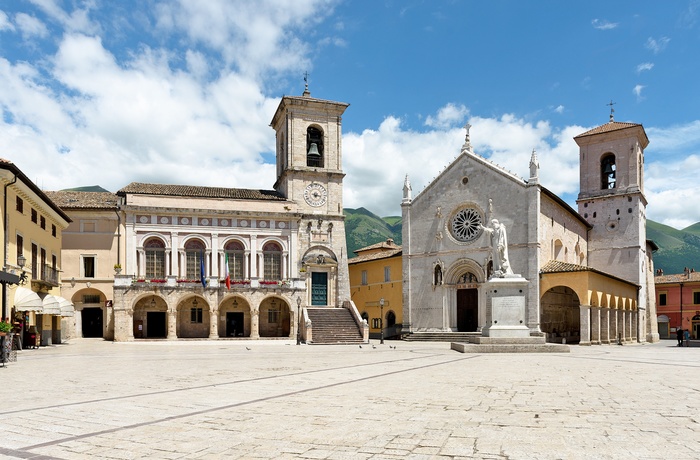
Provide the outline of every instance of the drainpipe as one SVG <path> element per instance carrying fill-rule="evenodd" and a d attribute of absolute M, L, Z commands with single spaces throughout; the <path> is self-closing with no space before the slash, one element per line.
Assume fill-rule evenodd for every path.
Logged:
<path fill-rule="evenodd" d="M 8 226 L 7 199 L 7 190 L 9 186 L 17 182 L 17 176 L 15 175 L 12 181 L 5 184 L 4 187 L 4 197 L 3 213 L 4 211 L 3 220 L 4 241 L 3 252 L 3 270 L 6 270 L 7 266 L 7 250 L 9 242 L 9 235 L 7 231 Z"/>
<path fill-rule="evenodd" d="M 9 242 L 9 237 L 7 229 L 8 225 L 7 198 L 7 191 L 8 187 L 17 182 L 17 177 L 15 173 L 13 180 L 4 185 L 3 226 L 4 237 L 3 252 L 3 262 L 2 271 L 5 272 L 7 268 L 7 250 Z M 0 320 L 5 320 L 7 317 L 7 306 L 6 302 L 7 292 L 7 282 L 3 281 L 2 284 L 2 310 Z"/>
<path fill-rule="evenodd" d="M 118 222 L 117 235 L 117 264 L 121 265 L 120 260 L 120 246 L 121 232 L 120 234 L 121 228 L 121 218 L 119 212 L 119 204 L 117 201 L 117 209 L 114 211 L 117 217 Z"/>

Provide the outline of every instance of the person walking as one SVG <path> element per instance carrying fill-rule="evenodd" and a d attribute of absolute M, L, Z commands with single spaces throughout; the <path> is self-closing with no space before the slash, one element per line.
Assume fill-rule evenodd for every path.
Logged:
<path fill-rule="evenodd" d="M 690 334 L 689 330 L 687 328 L 684 332 L 685 346 L 687 347 L 689 346 Z"/>
<path fill-rule="evenodd" d="M 678 347 L 682 346 L 683 341 L 684 337 L 683 330 L 681 327 L 678 327 L 676 331 L 677 339 L 677 345 Z"/>

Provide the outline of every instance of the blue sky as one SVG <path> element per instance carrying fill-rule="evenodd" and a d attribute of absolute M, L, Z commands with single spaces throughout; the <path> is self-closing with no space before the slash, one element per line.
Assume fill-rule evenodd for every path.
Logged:
<path fill-rule="evenodd" d="M 616 121 L 643 123 L 651 142 L 646 152 L 647 217 L 678 228 L 700 221 L 700 111 L 700 0 L 563 2 L 559 1 L 269 0 L 143 1 L 71 0 L 0 0 L 0 156 L 13 161 L 44 190 L 99 184 L 113 192 L 133 181 L 270 189 L 274 181 L 274 134 L 268 125 L 282 95 L 300 95 L 304 89 L 303 73 L 308 71 L 311 96 L 351 103 L 343 119 L 345 184 L 344 207 L 365 207 L 380 215 L 399 215 L 403 178 L 409 174 L 415 195 L 459 154 L 468 121 L 471 125 L 471 141 L 477 153 L 526 178 L 531 150 L 536 149 L 540 161 L 542 184 L 575 206 L 578 183 L 578 151 L 572 137 L 608 121 L 612 99 Z"/>

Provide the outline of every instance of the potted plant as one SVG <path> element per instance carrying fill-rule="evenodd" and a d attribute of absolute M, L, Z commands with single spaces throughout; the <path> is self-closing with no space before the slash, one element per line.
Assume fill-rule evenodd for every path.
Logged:
<path fill-rule="evenodd" d="M 121 272 L 122 268 L 121 264 L 117 263 L 118 264 L 114 264 L 114 270 L 116 274 L 119 274 Z"/>
<path fill-rule="evenodd" d="M 13 327 L 9 322 L 0 321 L 0 335 L 2 335 L 3 336 L 12 331 Z"/>

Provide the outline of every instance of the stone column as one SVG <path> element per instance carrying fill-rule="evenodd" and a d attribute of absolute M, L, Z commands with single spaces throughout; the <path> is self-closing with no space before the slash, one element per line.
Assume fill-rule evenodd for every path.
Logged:
<path fill-rule="evenodd" d="M 601 335 L 601 344 L 610 344 L 610 308 L 601 308 L 601 321 L 600 325 Z"/>
<path fill-rule="evenodd" d="M 177 335 L 176 331 L 177 323 L 177 312 L 176 308 L 174 309 L 169 309 L 167 312 L 167 324 L 168 328 L 167 337 L 168 340 L 177 340 Z"/>
<path fill-rule="evenodd" d="M 591 307 L 591 344 L 600 345 L 601 343 L 601 308 L 596 306 L 597 307 Z"/>
<path fill-rule="evenodd" d="M 258 273 L 258 265 L 257 238 L 255 235 L 251 235 L 250 244 L 250 265 L 251 263 L 250 272 L 250 278 L 260 278 L 260 275 Z"/>
<path fill-rule="evenodd" d="M 115 326 L 114 341 L 134 341 L 133 330 L 133 311 L 123 310 L 115 310 Z"/>
<path fill-rule="evenodd" d="M 588 305 L 580 305 L 580 340 L 579 345 L 591 345 L 590 336 L 591 338 L 591 329 L 590 310 L 592 308 Z"/>
<path fill-rule="evenodd" d="M 624 318 L 624 310 L 617 310 L 617 334 L 616 339 L 624 343 L 626 335 L 626 330 Z"/>
<path fill-rule="evenodd" d="M 259 332 L 259 310 L 256 309 L 251 311 L 251 331 L 250 338 L 253 339 L 257 339 L 260 337 Z"/>
<path fill-rule="evenodd" d="M 212 309 L 210 312 L 210 328 L 209 339 L 219 339 L 218 326 L 218 310 Z"/>
<path fill-rule="evenodd" d="M 631 328 L 633 336 L 633 342 L 642 343 L 644 335 L 640 335 L 638 327 L 638 318 L 639 310 L 632 310 L 631 313 Z"/>
<path fill-rule="evenodd" d="M 285 281 L 288 277 L 288 252 L 283 250 L 282 255 L 281 266 L 282 270 L 281 279 Z"/>

